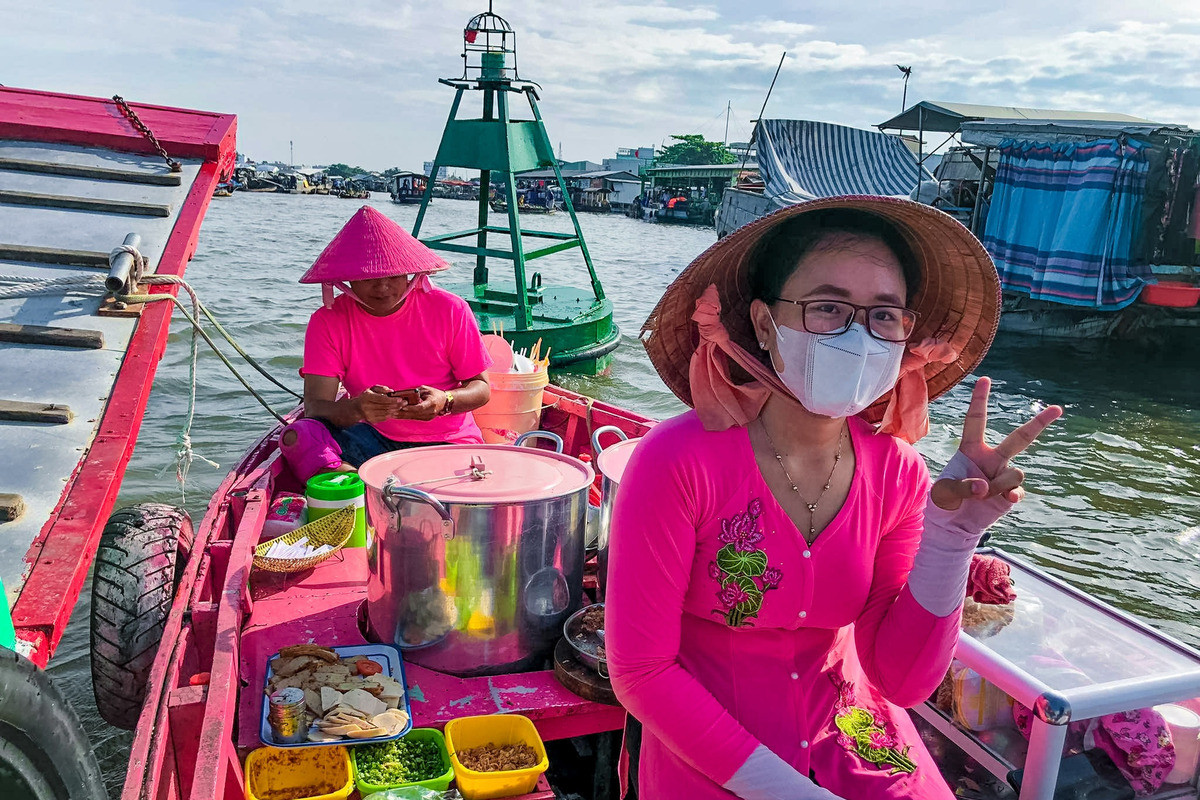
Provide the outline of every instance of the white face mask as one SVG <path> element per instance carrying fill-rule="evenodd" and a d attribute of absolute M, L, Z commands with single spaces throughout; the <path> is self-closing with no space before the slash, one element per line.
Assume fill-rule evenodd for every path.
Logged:
<path fill-rule="evenodd" d="M 776 332 L 776 347 L 783 369 L 776 369 L 777 376 L 803 406 L 812 413 L 833 418 L 842 418 L 858 414 L 894 386 L 898 378 L 905 345 L 901 342 L 888 342 L 871 337 L 865 327 L 855 321 L 846 332 L 838 334 L 817 334 L 777 326 L 771 318 Z"/>

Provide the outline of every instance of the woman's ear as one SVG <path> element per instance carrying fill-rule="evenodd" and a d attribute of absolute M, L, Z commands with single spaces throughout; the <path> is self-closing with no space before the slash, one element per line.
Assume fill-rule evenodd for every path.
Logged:
<path fill-rule="evenodd" d="M 759 350 L 768 351 L 773 347 L 775 342 L 775 329 L 769 307 L 763 300 L 755 299 L 750 306 L 750 314 Z"/>

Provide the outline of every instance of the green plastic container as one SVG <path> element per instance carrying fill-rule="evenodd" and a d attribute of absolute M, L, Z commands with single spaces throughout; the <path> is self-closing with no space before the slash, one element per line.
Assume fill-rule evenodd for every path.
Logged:
<path fill-rule="evenodd" d="M 413 728 L 402 738 L 423 741 L 434 741 L 437 745 L 445 770 L 442 775 L 424 781 L 383 785 L 377 785 L 366 782 L 360 776 L 357 764 L 357 754 L 359 750 L 372 745 L 351 748 L 351 758 L 353 765 L 354 781 L 362 797 L 366 797 L 372 793 L 386 790 L 411 786 L 419 786 L 443 792 L 447 790 L 455 775 L 443 734 L 439 730 L 428 728 Z"/>
<path fill-rule="evenodd" d="M 311 522 L 349 505 L 356 507 L 355 528 L 346 547 L 366 547 L 366 523 L 365 486 L 361 478 L 354 472 L 332 472 L 319 474 L 309 479 L 306 486 L 307 521 Z"/>

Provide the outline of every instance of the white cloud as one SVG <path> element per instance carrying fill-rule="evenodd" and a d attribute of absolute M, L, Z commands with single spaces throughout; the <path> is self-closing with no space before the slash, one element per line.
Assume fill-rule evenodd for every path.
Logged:
<path fill-rule="evenodd" d="M 496 7 L 517 29 L 521 74 L 542 84 L 542 109 L 554 142 L 564 141 L 566 156 L 599 160 L 619 146 L 641 145 L 691 130 L 722 136 L 726 101 L 732 102 L 731 138 L 745 139 L 783 49 L 790 52 L 766 113 L 867 126 L 898 111 L 902 84 L 895 63 L 914 65 L 907 98 L 1107 110 L 1200 126 L 1195 93 L 1200 84 L 1200 20 L 1193 0 L 1167 0 L 1133 6 L 1119 0 L 1075 0 L 1047 17 L 1043 0 L 1014 0 L 1001 6 L 966 0 L 931 0 L 919 6 L 848 0 L 784 0 L 685 2 L 564 3 L 559 0 L 503 0 Z M 447 0 L 438 3 L 392 0 L 214 0 L 184 5 L 144 1 L 0 0 L 0 19 L 17 21 L 0 32 L 5 84 L 105 96 L 117 92 L 133 99 L 239 113 L 240 147 L 257 157 L 284 157 L 289 139 L 306 161 L 349 161 L 371 166 L 419 166 L 435 149 L 454 92 L 435 81 L 461 73 L 462 27 L 485 4 L 480 0 Z"/>

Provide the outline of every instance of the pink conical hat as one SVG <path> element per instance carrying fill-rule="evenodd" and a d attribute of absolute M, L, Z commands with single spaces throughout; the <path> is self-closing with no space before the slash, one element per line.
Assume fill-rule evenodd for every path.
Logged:
<path fill-rule="evenodd" d="M 449 268 L 448 264 L 389 217 L 369 206 L 363 206 L 344 226 L 300 279 L 300 283 L 319 283 L 330 284 L 403 275 L 435 272 Z"/>

